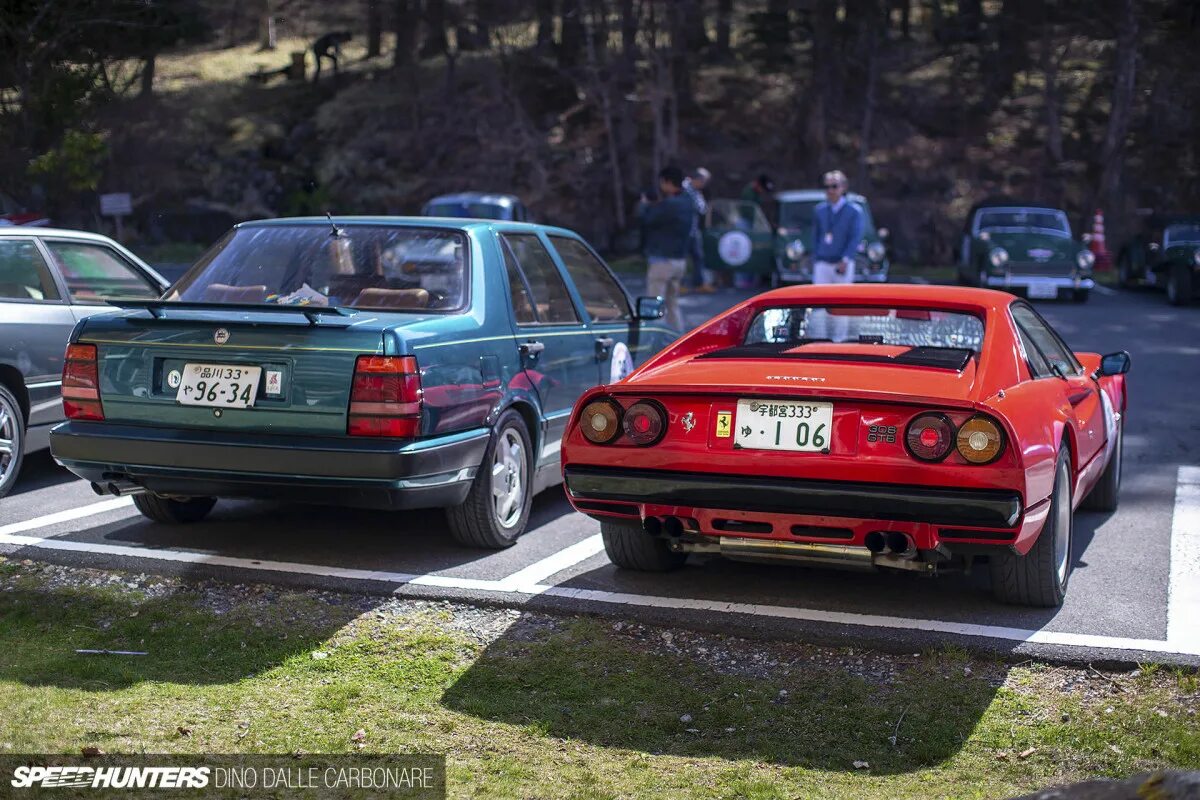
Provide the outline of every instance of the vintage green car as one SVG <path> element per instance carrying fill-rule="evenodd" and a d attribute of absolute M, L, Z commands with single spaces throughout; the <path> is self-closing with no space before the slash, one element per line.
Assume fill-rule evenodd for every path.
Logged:
<path fill-rule="evenodd" d="M 251 497 L 379 508 L 445 508 L 451 534 L 462 544 L 496 548 L 511 545 L 526 526 L 533 493 L 561 482 L 558 447 L 576 398 L 593 386 L 616 382 L 677 336 L 660 322 L 662 303 L 657 297 L 632 301 L 596 253 L 572 231 L 526 223 L 428 218 L 283 219 L 240 224 L 206 253 L 162 299 L 111 302 L 126 310 L 91 317 L 76 326 L 67 349 L 62 386 L 66 422 L 51 431 L 52 456 L 103 494 L 132 495 L 140 512 L 155 521 L 180 523 L 201 520 L 221 497 Z"/>
<path fill-rule="evenodd" d="M 1025 293 L 1030 299 L 1054 299 L 1064 295 L 1085 303 L 1094 284 L 1093 275 L 1094 255 L 1072 235 L 1067 215 L 1060 209 L 1036 203 L 1020 203 L 1001 199 L 977 204 L 968 215 L 959 248 L 958 275 L 961 283 Z"/>
<path fill-rule="evenodd" d="M 1168 302 L 1174 305 L 1187 305 L 1200 294 L 1200 215 L 1179 215 L 1165 217 L 1156 215 L 1148 218 L 1141 232 L 1120 249 L 1117 260 L 1119 280 L 1122 286 L 1130 287 L 1138 285 L 1165 286 Z"/>
<path fill-rule="evenodd" d="M 812 252 L 814 248 L 814 216 L 817 205 L 826 199 L 823 189 L 781 191 L 775 195 L 779 210 L 779 224 L 776 241 L 776 255 L 781 283 L 812 282 Z M 884 282 L 888 280 L 889 262 L 885 240 L 889 234 L 887 228 L 877 228 L 867 200 L 861 195 L 850 193 L 847 197 L 848 201 L 857 204 L 865 215 L 862 242 L 857 246 L 855 282 Z"/>
<path fill-rule="evenodd" d="M 709 203 L 703 235 L 705 268 L 720 272 L 771 276 L 776 272 L 774 231 L 758 203 L 734 199 L 716 198 Z"/>

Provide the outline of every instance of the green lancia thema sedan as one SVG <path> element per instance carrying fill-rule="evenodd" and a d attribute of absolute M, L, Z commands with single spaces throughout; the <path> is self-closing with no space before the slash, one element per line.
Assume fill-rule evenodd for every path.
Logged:
<path fill-rule="evenodd" d="M 238 225 L 212 248 L 159 300 L 112 300 L 122 311 L 88 318 L 75 328 L 66 354 L 62 392 L 67 420 L 50 434 L 53 456 L 101 494 L 132 495 L 141 513 L 161 523 L 199 521 L 221 497 L 255 497 L 385 508 L 444 507 L 454 538 L 467 545 L 497 548 L 512 544 L 525 527 L 533 494 L 560 481 L 559 443 L 576 397 L 592 386 L 615 382 L 677 335 L 658 321 L 663 311 L 657 298 L 631 300 L 593 249 L 569 230 L 520 223 L 409 218 L 279 219 Z"/>

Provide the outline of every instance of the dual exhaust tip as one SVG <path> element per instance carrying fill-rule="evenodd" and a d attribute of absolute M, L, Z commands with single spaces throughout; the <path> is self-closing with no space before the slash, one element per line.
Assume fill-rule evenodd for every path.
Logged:
<path fill-rule="evenodd" d="M 128 480 L 109 480 L 102 483 L 96 482 L 92 482 L 91 487 L 94 493 L 100 496 L 110 495 L 118 497 L 137 495 L 147 492 L 145 488 Z"/>
<path fill-rule="evenodd" d="M 890 532 L 875 531 L 867 534 L 864 544 L 867 550 L 873 554 L 887 553 L 902 558 L 914 558 L 918 551 L 912 539 L 906 534 L 894 531 Z M 643 527 L 646 533 L 652 536 L 664 535 L 673 538 L 681 537 L 685 531 L 682 520 L 677 517 L 668 516 L 663 518 L 647 517 L 643 520 Z"/>

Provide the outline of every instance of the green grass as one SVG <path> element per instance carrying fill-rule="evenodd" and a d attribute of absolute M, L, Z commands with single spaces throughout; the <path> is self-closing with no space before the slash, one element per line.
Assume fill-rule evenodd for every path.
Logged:
<path fill-rule="evenodd" d="M 129 589 L 46 589 L 33 570 L 4 565 L 0 579 L 0 748 L 8 752 L 76 752 L 89 745 L 113 752 L 355 752 L 354 732 L 365 730 L 364 752 L 432 752 L 448 754 L 450 795 L 498 797 L 996 797 L 1092 776 L 1120 776 L 1157 767 L 1200 768 L 1195 673 L 1146 667 L 1135 680 L 1117 676 L 1122 692 L 1106 681 L 1083 680 L 1089 692 L 1070 688 L 1068 677 L 1088 674 L 1031 665 L 1010 668 L 951 649 L 898 659 L 893 679 L 872 681 L 847 674 L 818 649 L 787 645 L 790 663 L 765 678 L 733 675 L 674 654 L 663 655 L 593 619 L 521 619 L 485 648 L 448 625 L 449 612 L 378 613 L 297 593 L 254 594 L 226 614 L 207 611 L 195 586 L 155 600 Z M 76 655 L 76 648 L 144 650 L 148 656 Z M 895 745 L 889 742 L 903 713 Z"/>

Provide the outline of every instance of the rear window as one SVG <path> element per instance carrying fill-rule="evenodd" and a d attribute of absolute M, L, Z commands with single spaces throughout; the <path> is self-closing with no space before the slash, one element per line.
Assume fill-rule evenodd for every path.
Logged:
<path fill-rule="evenodd" d="M 825 342 L 912 347 L 958 349 L 979 352 L 984 332 L 983 320 L 971 314 L 932 309 L 867 307 L 829 305 L 825 306 L 766 308 L 756 316 L 745 338 L 744 345 L 762 345 L 782 352 L 809 344 Z"/>
<path fill-rule="evenodd" d="M 199 259 L 166 299 L 190 302 L 336 306 L 392 310 L 446 312 L 464 308 L 468 276 L 465 234 L 455 231 L 394 226 L 347 225 L 336 229 L 323 225 L 273 225 L 236 228 Z"/>
<path fill-rule="evenodd" d="M 500 204 L 477 202 L 443 202 L 428 205 L 425 210 L 425 216 L 504 220 L 510 220 L 514 217 L 510 208 Z"/>

